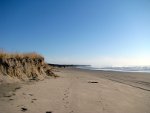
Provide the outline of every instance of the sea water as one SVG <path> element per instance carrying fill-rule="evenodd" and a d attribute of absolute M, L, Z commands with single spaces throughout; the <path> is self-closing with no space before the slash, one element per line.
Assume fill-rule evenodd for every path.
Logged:
<path fill-rule="evenodd" d="M 145 72 L 150 73 L 150 66 L 141 66 L 127 67 L 101 67 L 87 66 L 78 66 L 80 67 L 76 67 L 82 69 L 95 70 L 111 71 L 115 71 L 126 72 Z"/>

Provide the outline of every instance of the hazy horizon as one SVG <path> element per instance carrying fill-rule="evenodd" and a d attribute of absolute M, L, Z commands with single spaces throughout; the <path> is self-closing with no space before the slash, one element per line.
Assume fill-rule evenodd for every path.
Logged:
<path fill-rule="evenodd" d="M 108 58 L 104 57 L 106 58 L 100 58 L 93 60 L 95 59 L 89 59 L 85 60 L 87 59 L 81 60 L 83 61 L 76 59 L 74 59 L 71 61 L 69 63 L 67 59 L 56 59 L 46 58 L 46 62 L 56 64 L 67 64 L 82 65 L 91 65 L 93 67 L 98 67 L 96 68 L 105 67 L 134 67 L 138 66 L 141 67 L 139 66 L 143 67 L 147 66 L 150 67 L 150 63 L 148 58 L 146 59 L 140 59 L 142 58 L 134 59 L 136 58 L 130 59 L 122 59 L 112 58 Z"/>
<path fill-rule="evenodd" d="M 67 0 L 44 0 L 46 1 L 38 0 L 1 0 L 0 3 L 0 48 L 6 49 L 7 51 L 14 52 L 30 52 L 34 51 L 42 54 L 45 58 L 46 62 L 52 63 L 63 64 L 87 64 L 99 67 L 108 66 L 150 66 L 150 1 L 146 0 L 121 0 L 123 1 L 115 0 L 77 0 L 73 1 Z"/>

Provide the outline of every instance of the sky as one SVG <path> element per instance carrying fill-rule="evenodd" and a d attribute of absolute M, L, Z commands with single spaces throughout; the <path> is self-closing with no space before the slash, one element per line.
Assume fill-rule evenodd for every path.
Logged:
<path fill-rule="evenodd" d="M 148 0 L 0 0 L 0 47 L 7 51 L 12 52 L 37 52 L 41 54 L 45 57 L 46 62 L 50 63 L 67 64 L 89 64 L 95 66 L 143 66 L 150 65 L 150 1 Z"/>

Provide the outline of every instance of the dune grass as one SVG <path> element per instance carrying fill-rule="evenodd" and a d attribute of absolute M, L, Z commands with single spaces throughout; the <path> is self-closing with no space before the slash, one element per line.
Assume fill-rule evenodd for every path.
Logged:
<path fill-rule="evenodd" d="M 45 58 L 43 56 L 35 52 L 25 53 L 20 53 L 14 52 L 16 53 L 10 53 L 5 51 L 1 49 L 0 52 L 0 56 L 1 60 L 3 58 L 19 58 L 17 59 L 22 58 L 29 58 L 33 59 L 38 58 Z"/>

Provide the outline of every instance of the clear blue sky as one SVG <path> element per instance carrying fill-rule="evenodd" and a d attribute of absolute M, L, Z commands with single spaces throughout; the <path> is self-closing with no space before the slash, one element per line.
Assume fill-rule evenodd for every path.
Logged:
<path fill-rule="evenodd" d="M 92 64 L 96 66 L 114 65 L 150 65 L 150 1 L 148 0 L 0 0 L 0 47 L 8 51 L 21 52 L 28 52 L 35 51 L 44 55 L 47 62 L 56 63 L 61 63 L 88 64 Z"/>

